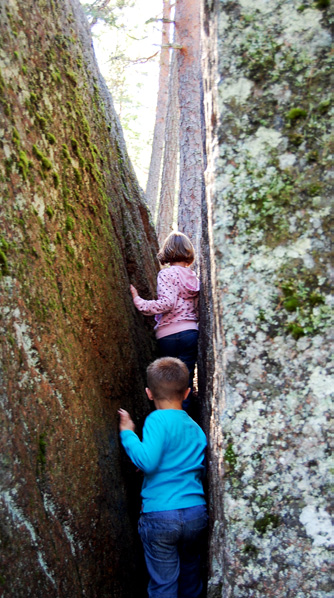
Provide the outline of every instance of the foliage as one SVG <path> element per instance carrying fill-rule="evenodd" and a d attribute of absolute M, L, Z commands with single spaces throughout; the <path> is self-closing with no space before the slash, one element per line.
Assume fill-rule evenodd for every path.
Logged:
<path fill-rule="evenodd" d="M 145 186 L 150 156 L 155 112 L 155 82 L 158 78 L 158 62 L 159 46 L 161 35 L 159 29 L 161 25 L 155 25 L 155 18 L 148 24 L 146 16 L 155 17 L 157 12 L 162 10 L 162 1 L 157 2 L 157 6 L 143 1 L 123 0 L 113 0 L 106 2 L 99 0 L 98 2 L 82 3 L 92 27 L 95 49 L 102 73 L 111 92 L 115 108 L 121 122 L 130 158 L 134 165 L 141 185 Z M 108 9 L 109 17 L 105 19 L 105 13 Z"/>
<path fill-rule="evenodd" d="M 96 0 L 89 2 L 82 2 L 82 5 L 91 26 L 95 25 L 98 21 L 102 21 L 112 27 L 118 27 L 118 19 L 121 14 L 122 9 L 127 6 L 133 6 L 133 0 Z"/>

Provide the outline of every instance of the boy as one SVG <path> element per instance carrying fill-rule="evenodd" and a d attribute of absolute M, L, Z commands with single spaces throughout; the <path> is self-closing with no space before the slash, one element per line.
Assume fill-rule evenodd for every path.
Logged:
<path fill-rule="evenodd" d="M 142 442 L 134 432 L 134 424 L 128 412 L 120 408 L 120 433 L 122 444 L 134 464 L 145 473 L 141 492 L 142 500 L 142 512 L 139 520 L 138 529 L 143 545 L 146 563 L 150 577 L 148 588 L 148 598 L 200 598 L 202 591 L 201 568 L 201 552 L 207 524 L 207 515 L 202 480 L 204 469 L 204 455 L 206 444 L 206 437 L 201 429 L 182 408 L 182 403 L 189 393 L 189 372 L 186 365 L 177 358 L 163 357 L 153 362 L 147 369 L 147 385 L 146 392 L 149 399 L 153 400 L 156 410 L 149 414 L 144 425 Z"/>

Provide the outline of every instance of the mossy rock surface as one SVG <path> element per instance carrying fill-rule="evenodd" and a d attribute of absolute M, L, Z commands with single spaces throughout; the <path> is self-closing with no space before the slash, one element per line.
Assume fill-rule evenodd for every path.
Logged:
<path fill-rule="evenodd" d="M 136 598 L 145 595 L 144 569 L 138 553 L 136 522 L 139 510 L 140 478 L 127 460 L 119 444 L 117 410 L 121 406 L 131 411 L 139 430 L 149 409 L 145 394 L 145 368 L 155 355 L 153 324 L 135 311 L 128 288 L 131 282 L 147 297 L 154 296 L 157 270 L 157 245 L 144 200 L 125 149 L 122 132 L 109 94 L 97 68 L 92 50 L 89 29 L 78 2 L 66 0 L 60 3 L 29 0 L 20 4 L 1 2 L 1 114 L 0 179 L 1 183 L 0 300 L 2 431 L 1 439 L 2 537 L 5 541 L 6 563 L 0 581 L 3 592 L 9 597 L 28 596 L 58 598 L 90 596 Z"/>

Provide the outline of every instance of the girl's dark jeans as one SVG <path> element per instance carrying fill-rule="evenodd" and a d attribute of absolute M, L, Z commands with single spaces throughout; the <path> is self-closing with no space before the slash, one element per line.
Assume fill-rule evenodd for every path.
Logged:
<path fill-rule="evenodd" d="M 189 386 L 192 391 L 193 387 L 194 368 L 197 360 L 198 342 L 198 337 L 199 333 L 198 330 L 189 329 L 158 339 L 158 348 L 160 357 L 177 357 L 187 365 L 189 372 Z M 187 410 L 191 402 L 191 398 L 192 392 L 191 392 L 188 397 L 183 403 L 183 408 Z"/>

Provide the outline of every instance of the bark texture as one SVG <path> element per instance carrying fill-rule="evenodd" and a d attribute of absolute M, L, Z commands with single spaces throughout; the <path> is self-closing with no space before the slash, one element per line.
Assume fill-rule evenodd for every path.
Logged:
<path fill-rule="evenodd" d="M 95 63 L 88 27 L 77 1 L 1 1 L 0 93 L 1 124 L 0 129 L 1 233 L 0 237 L 1 435 L 1 587 L 3 597 L 136 597 L 146 595 L 140 573 L 145 570 L 138 551 L 136 526 L 140 480 L 119 448 L 117 409 L 122 405 L 133 413 L 139 428 L 148 409 L 144 393 L 146 366 L 155 353 L 150 324 L 135 312 L 128 288 L 131 281 L 145 294 L 154 293 L 157 269 L 156 257 L 157 245 L 144 203 L 125 149 L 122 133 L 108 92 Z"/>
<path fill-rule="evenodd" d="M 180 180 L 178 218 L 178 229 L 190 237 L 198 255 L 199 251 L 201 234 L 201 206 L 203 187 L 203 163 L 201 119 L 201 68 L 200 45 L 200 0 L 177 0 L 175 14 L 176 41 L 182 48 L 178 53 L 179 98 L 180 114 Z"/>
<path fill-rule="evenodd" d="M 212 520 L 210 543 L 208 596 L 227 598 L 328 598 L 332 595 L 329 572 L 329 547 L 333 541 L 329 511 L 329 407 L 334 385 L 330 359 L 332 298 L 330 294 L 331 259 L 330 230 L 330 205 L 333 188 L 332 166 L 333 70 L 330 29 L 334 8 L 327 2 L 306 3 L 272 0 L 255 2 L 248 0 L 217 2 L 203 1 L 203 30 L 205 73 L 205 103 L 208 163 L 206 171 L 207 219 L 203 236 L 202 278 L 201 384 L 208 394 L 203 413 L 210 435 L 210 509 Z"/>
<path fill-rule="evenodd" d="M 166 116 L 167 112 L 169 71 L 170 66 L 169 39 L 170 23 L 166 22 L 171 19 L 171 5 L 170 0 L 163 0 L 163 18 L 167 21 L 163 23 L 162 34 L 162 41 L 160 54 L 159 77 L 159 83 L 155 123 L 150 164 L 146 192 L 147 202 L 153 218 L 155 215 L 158 196 L 162 159 L 164 144 Z"/>
<path fill-rule="evenodd" d="M 161 246 L 166 237 L 173 229 L 173 225 L 174 207 L 176 199 L 177 168 L 178 164 L 179 146 L 179 115 L 178 92 L 177 57 L 174 49 L 171 61 L 169 87 L 168 103 L 166 121 L 163 166 L 161 181 L 161 189 L 156 230 L 158 238 L 159 246 Z"/>

